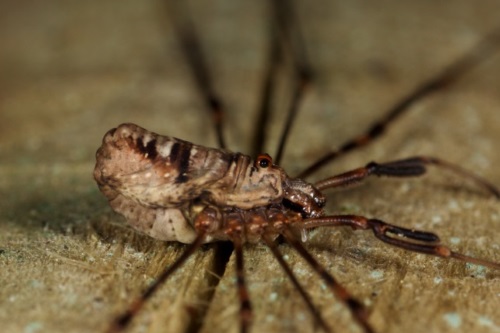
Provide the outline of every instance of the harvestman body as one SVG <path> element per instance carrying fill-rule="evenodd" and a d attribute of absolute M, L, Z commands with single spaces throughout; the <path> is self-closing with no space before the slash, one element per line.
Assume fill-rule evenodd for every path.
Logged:
<path fill-rule="evenodd" d="M 247 155 L 203 147 L 179 139 L 158 135 L 133 124 L 123 124 L 105 134 L 102 147 L 98 151 L 94 177 L 115 211 L 123 215 L 132 226 L 138 230 L 160 240 L 192 243 L 197 235 L 195 228 L 196 223 L 207 224 L 208 233 L 202 242 L 210 242 L 230 239 L 230 229 L 240 227 L 244 229 L 238 231 L 245 241 L 258 240 L 263 232 L 277 234 L 273 225 L 301 220 L 301 214 L 305 217 L 318 217 L 323 215 L 324 197 L 315 187 L 300 179 L 290 179 L 281 167 L 273 165 L 269 156 L 261 154 L 255 162 Z M 239 226 L 234 226 L 231 220 L 236 220 Z M 285 207 L 295 207 L 294 211 Z"/>
<path fill-rule="evenodd" d="M 320 190 L 347 185 L 361 181 L 369 175 L 388 176 L 417 176 L 426 172 L 425 164 L 432 164 L 449 169 L 475 181 L 498 197 L 499 193 L 494 187 L 476 176 L 438 159 L 423 157 L 416 157 L 383 164 L 371 163 L 364 167 L 320 181 L 313 185 L 302 180 L 291 178 L 264 153 L 254 161 L 246 155 L 196 145 L 182 140 L 153 133 L 133 124 L 124 124 L 107 132 L 98 151 L 94 177 L 115 211 L 123 215 L 134 228 L 154 238 L 193 244 L 179 260 L 179 265 L 202 243 L 227 240 L 234 242 L 242 269 L 241 245 L 245 242 L 265 241 L 273 251 L 277 251 L 274 239 L 281 234 L 320 273 L 334 293 L 346 303 L 366 332 L 371 332 L 363 306 L 350 296 L 310 255 L 295 237 L 296 231 L 325 226 L 349 226 L 355 229 L 372 230 L 377 237 L 384 242 L 410 250 L 479 264 L 500 270 L 500 265 L 454 252 L 447 247 L 439 244 L 439 237 L 433 233 L 398 227 L 379 220 L 352 215 L 337 215 L 325 216 L 323 209 L 326 200 Z M 150 293 L 147 292 L 141 301 L 135 303 L 130 310 L 115 323 L 113 330 L 118 330 L 126 325 Z M 242 326 L 247 327 L 250 320 L 250 304 L 245 290 L 242 305 Z M 328 332 L 328 327 L 312 305 L 308 297 L 302 294 L 321 326 Z M 304 293 L 297 281 L 293 282 Z"/>
<path fill-rule="evenodd" d="M 222 133 L 222 104 L 212 88 L 210 75 L 193 28 L 178 9 L 171 18 L 199 89 L 213 117 L 221 149 L 208 148 L 175 138 L 159 135 L 133 124 L 123 124 L 105 134 L 102 145 L 97 151 L 94 177 L 113 209 L 125 217 L 128 223 L 139 231 L 157 239 L 189 244 L 183 254 L 121 315 L 113 323 L 108 331 L 119 332 L 126 328 L 135 315 L 154 291 L 204 243 L 227 240 L 234 244 L 238 292 L 240 300 L 240 332 L 246 332 L 250 326 L 252 310 L 244 277 L 243 262 L 243 243 L 263 241 L 267 245 L 303 299 L 318 325 L 326 332 L 332 331 L 282 256 L 275 240 L 280 235 L 302 256 L 321 277 L 332 292 L 345 303 L 364 332 L 374 332 L 364 306 L 350 295 L 314 258 L 299 241 L 301 234 L 310 228 L 345 226 L 355 229 L 370 230 L 383 242 L 408 250 L 481 265 L 499 270 L 500 264 L 460 254 L 441 244 L 438 236 L 430 232 L 399 227 L 380 220 L 353 215 L 329 215 L 323 210 L 326 200 L 322 192 L 327 189 L 341 187 L 360 182 L 372 175 L 402 177 L 419 176 L 425 173 L 429 164 L 446 169 L 472 181 L 499 199 L 500 191 L 488 182 L 458 166 L 433 157 L 418 156 L 382 164 L 372 162 L 363 167 L 310 184 L 303 179 L 322 166 L 340 156 L 371 142 L 382 134 L 387 126 L 408 109 L 411 104 L 430 93 L 450 84 L 494 52 L 500 41 L 499 33 L 488 37 L 471 52 L 454 63 L 439 75 L 426 82 L 401 100 L 382 118 L 363 134 L 344 143 L 338 150 L 328 153 L 295 178 L 289 177 L 279 164 L 288 132 L 295 117 L 301 97 L 311 80 L 311 72 L 301 45 L 296 22 L 292 24 L 293 10 L 286 0 L 274 0 L 273 5 L 273 21 L 277 25 L 271 33 L 269 61 L 264 81 L 260 117 L 261 121 L 267 117 L 278 62 L 283 54 L 290 54 L 295 68 L 295 86 L 286 123 L 274 164 L 269 154 L 259 154 L 255 160 L 248 155 L 226 151 Z M 260 127 L 256 141 L 255 151 L 260 151 L 266 133 Z"/>

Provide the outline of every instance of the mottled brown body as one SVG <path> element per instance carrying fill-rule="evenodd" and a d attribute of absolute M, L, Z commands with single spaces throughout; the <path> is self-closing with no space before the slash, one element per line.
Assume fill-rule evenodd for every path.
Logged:
<path fill-rule="evenodd" d="M 123 215 L 134 228 L 155 238 L 163 240 L 172 240 L 189 243 L 195 239 L 194 220 L 203 218 L 208 210 L 216 217 L 204 242 L 227 239 L 227 229 L 235 228 L 235 223 L 240 224 L 246 240 L 257 241 L 264 228 L 273 229 L 274 222 L 279 223 L 296 221 L 304 217 L 315 217 L 323 215 L 322 207 L 325 201 L 323 195 L 310 184 L 298 179 L 290 179 L 282 168 L 272 164 L 270 157 L 266 155 L 254 162 L 249 156 L 218 149 L 207 148 L 178 139 L 159 135 L 132 124 L 123 124 L 105 134 L 102 146 L 97 150 L 94 177 L 115 211 Z"/>

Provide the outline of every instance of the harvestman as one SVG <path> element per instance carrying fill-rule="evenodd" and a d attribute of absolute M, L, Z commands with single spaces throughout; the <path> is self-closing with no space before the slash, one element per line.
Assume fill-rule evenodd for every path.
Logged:
<path fill-rule="evenodd" d="M 430 232 L 399 227 L 377 219 L 353 215 L 327 215 L 323 209 L 326 201 L 322 192 L 328 189 L 342 187 L 363 181 L 370 176 L 410 177 L 423 175 L 429 165 L 446 169 L 472 181 L 499 199 L 500 191 L 484 179 L 455 165 L 434 157 L 418 156 L 386 163 L 370 163 L 363 167 L 310 184 L 302 179 L 332 160 L 372 141 L 383 133 L 388 124 L 407 110 L 414 101 L 453 82 L 494 51 L 498 37 L 490 36 L 440 75 L 425 83 L 392 108 L 383 119 L 376 123 L 364 134 L 343 144 L 339 150 L 329 153 L 308 168 L 296 178 L 290 177 L 277 165 L 281 158 L 287 137 L 302 97 L 311 80 L 311 71 L 307 62 L 292 8 L 286 1 L 275 1 L 273 9 L 274 26 L 271 31 L 269 60 L 263 88 L 260 121 L 267 116 L 272 95 L 277 63 L 285 55 L 285 49 L 291 54 L 296 76 L 288 117 L 278 150 L 275 164 L 268 154 L 258 154 L 255 160 L 244 154 L 196 145 L 186 141 L 153 133 L 133 124 L 123 124 L 107 132 L 96 155 L 95 179 L 114 210 L 124 216 L 135 229 L 160 240 L 177 241 L 189 244 L 182 255 L 115 321 L 108 331 L 122 331 L 162 282 L 186 261 L 204 243 L 230 240 L 233 244 L 236 257 L 237 284 L 240 300 L 240 331 L 245 332 L 250 328 L 252 309 L 245 282 L 243 266 L 243 243 L 263 241 L 270 249 L 298 291 L 320 327 L 327 332 L 331 330 L 281 255 L 276 240 L 279 235 L 298 252 L 324 280 L 332 292 L 344 302 L 365 332 L 373 332 L 365 307 L 351 296 L 309 253 L 298 239 L 301 232 L 310 228 L 348 226 L 354 229 L 371 230 L 377 238 L 386 243 L 408 250 L 485 266 L 494 269 L 500 269 L 500 264 L 458 253 L 441 244 L 438 236 Z M 180 42 L 193 71 L 194 77 L 214 119 L 220 147 L 225 148 L 222 132 L 223 107 L 212 87 L 211 80 L 195 31 L 185 16 L 173 15 Z M 256 139 L 255 151 L 261 150 L 265 132 L 261 129 Z"/>

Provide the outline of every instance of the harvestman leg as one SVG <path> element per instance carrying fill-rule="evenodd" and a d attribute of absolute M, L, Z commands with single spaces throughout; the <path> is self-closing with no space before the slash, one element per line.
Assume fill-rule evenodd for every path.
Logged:
<path fill-rule="evenodd" d="M 292 4 L 287 0 L 273 0 L 270 5 L 271 13 L 269 40 L 269 53 L 264 76 L 257 120 L 255 124 L 255 135 L 253 139 L 254 144 L 252 150 L 253 155 L 261 154 L 266 137 L 266 124 L 270 114 L 272 101 L 274 97 L 274 92 L 280 61 L 284 60 L 286 54 L 291 57 L 293 73 L 293 81 L 294 85 L 284 127 L 279 142 L 277 151 L 274 159 L 276 164 L 279 164 L 282 158 L 287 138 L 293 125 L 301 101 L 312 79 L 312 69 L 307 57 L 298 22 Z"/>
<path fill-rule="evenodd" d="M 304 178 L 310 175 L 326 164 L 354 150 L 370 143 L 382 135 L 385 131 L 399 116 L 408 111 L 410 107 L 418 101 L 427 96 L 454 83 L 475 67 L 494 54 L 498 49 L 500 45 L 500 30 L 495 30 L 475 46 L 467 53 L 453 63 L 440 74 L 435 77 L 430 79 L 422 84 L 415 90 L 404 97 L 391 108 L 383 118 L 376 122 L 363 134 L 342 144 L 338 150 L 329 152 L 304 170 L 296 177 Z"/>
<path fill-rule="evenodd" d="M 430 232 L 407 229 L 395 226 L 376 219 L 368 219 L 362 216 L 348 215 L 339 215 L 307 219 L 294 225 L 298 229 L 308 229 L 317 227 L 336 226 L 350 226 L 355 229 L 372 230 L 377 238 L 386 243 L 408 250 L 446 258 L 452 258 L 462 261 L 481 265 L 500 270 L 500 264 L 495 263 L 471 257 L 452 251 L 447 247 L 441 244 L 438 236 Z M 427 164 L 450 170 L 466 178 L 470 179 L 487 190 L 498 198 L 500 194 L 499 190 L 485 180 L 457 166 L 436 158 L 419 156 L 381 164 L 372 162 L 363 167 L 317 182 L 314 186 L 320 190 L 338 187 L 342 187 L 360 182 L 372 175 L 402 177 L 419 176 L 425 173 Z M 285 224 L 282 234 L 285 238 L 326 282 L 330 288 L 349 308 L 354 317 L 366 332 L 374 332 L 367 320 L 367 313 L 363 305 L 351 297 L 347 291 L 337 283 L 334 279 L 309 253 L 296 238 Z"/>
<path fill-rule="evenodd" d="M 271 110 L 271 105 L 274 98 L 274 87 L 276 84 L 276 78 L 280 61 L 283 56 L 280 51 L 278 36 L 274 22 L 270 22 L 269 31 L 269 47 L 265 71 L 263 81 L 261 84 L 262 89 L 260 99 L 258 113 L 254 127 L 253 133 L 254 132 L 252 152 L 252 156 L 256 156 L 263 151 L 263 147 L 266 140 L 266 126 L 268 122 Z"/>
<path fill-rule="evenodd" d="M 240 235 L 236 236 L 232 238 L 232 242 L 233 241 L 236 259 L 236 272 L 238 293 L 240 301 L 240 309 L 239 313 L 240 321 L 240 333 L 247 333 L 251 323 L 253 313 L 251 304 L 246 283 L 244 271 L 243 250 L 242 240 Z"/>
<path fill-rule="evenodd" d="M 224 110 L 221 101 L 215 92 L 212 86 L 212 81 L 208 67 L 194 28 L 186 17 L 182 18 L 183 22 L 181 23 L 179 18 L 172 14 L 182 48 L 187 58 L 200 91 L 204 97 L 209 110 L 212 111 L 214 123 L 219 142 L 220 148 L 226 148 L 225 142 L 223 138 L 222 129 Z M 243 264 L 243 248 L 241 236 L 233 234 L 232 238 L 236 257 L 237 282 L 240 300 L 240 329 L 242 333 L 247 332 L 251 321 L 252 313 L 252 308 L 245 282 Z M 266 120 L 272 97 L 272 93 L 277 62 L 279 57 L 278 46 L 278 42 L 275 34 L 272 35 L 271 46 L 270 64 L 267 71 L 266 80 L 263 91 L 263 95 L 261 106 L 260 118 Z M 257 137 L 260 142 L 258 148 L 260 149 L 264 141 L 264 131 L 260 131 Z M 275 16 L 277 17 L 282 12 L 277 8 L 280 1 L 276 0 L 275 5 Z M 185 15 L 186 11 L 180 11 L 178 10 L 173 13 L 181 13 Z M 279 24 L 286 24 L 285 20 L 280 20 Z M 288 30 L 284 28 L 281 30 Z"/>
<path fill-rule="evenodd" d="M 184 264 L 189 257 L 201 246 L 206 235 L 206 230 L 199 230 L 198 235 L 194 241 L 184 251 L 181 256 L 158 277 L 148 288 L 144 290 L 142 294 L 132 302 L 128 309 L 115 319 L 107 332 L 112 333 L 121 332 L 127 328 L 131 321 L 142 308 L 146 302 L 154 293 L 160 285 L 180 267 Z"/>
<path fill-rule="evenodd" d="M 220 149 L 221 148 L 226 148 L 223 132 L 223 123 L 224 109 L 221 101 L 213 87 L 211 74 L 208 68 L 202 48 L 193 25 L 189 19 L 185 7 L 181 10 L 178 6 L 182 5 L 175 1 L 166 1 L 167 8 L 181 47 L 191 68 L 193 76 L 200 92 L 203 96 L 208 110 L 211 112 Z M 211 223 L 215 217 L 215 213 L 206 210 L 205 214 L 199 214 L 195 223 L 195 229 L 198 234 L 193 243 L 189 244 L 181 256 L 158 277 L 129 307 L 126 311 L 116 318 L 108 329 L 108 333 L 121 332 L 127 328 L 131 321 L 142 308 L 146 302 L 166 279 L 185 263 L 190 256 L 202 245 L 205 237 L 209 231 Z"/>
<path fill-rule="evenodd" d="M 284 0 L 274 0 L 272 8 L 278 31 L 271 30 L 270 53 L 263 88 L 259 120 L 267 119 L 267 114 L 270 109 L 270 103 L 272 96 L 279 59 L 284 56 L 285 48 L 290 49 L 294 64 L 294 86 L 285 124 L 283 131 L 280 137 L 278 148 L 275 158 L 275 163 L 279 164 L 283 155 L 287 139 L 298 111 L 300 103 L 312 79 L 312 69 L 307 59 L 304 44 L 301 38 L 299 27 L 291 4 Z M 285 229 L 283 234 L 286 239 L 322 277 L 330 288 L 348 307 L 353 315 L 367 333 L 374 332 L 367 322 L 367 315 L 363 305 L 351 297 L 345 289 L 337 283 L 334 279 L 307 251 L 289 230 Z M 313 304 L 309 296 L 302 287 L 289 267 L 282 257 L 276 244 L 264 233 L 262 237 L 306 303 L 316 322 L 322 327 L 325 332 L 332 332 L 324 321 L 319 312 Z M 261 126 L 257 131 L 257 138 L 254 153 L 258 153 L 262 149 L 265 133 Z M 292 28 L 296 28 L 292 35 Z"/>
<path fill-rule="evenodd" d="M 255 130 L 254 145 L 252 150 L 254 155 L 261 152 L 265 141 L 266 125 L 271 109 L 271 102 L 274 96 L 274 88 L 278 71 L 279 63 L 284 56 L 286 49 L 291 49 L 288 53 L 292 56 L 295 84 L 284 129 L 280 139 L 275 160 L 276 165 L 281 160 L 288 135 L 298 112 L 300 102 L 309 85 L 312 77 L 310 65 L 307 59 L 304 44 L 302 40 L 293 8 L 288 0 L 273 0 L 271 6 L 273 22 L 270 27 L 269 40 L 269 51 L 262 89 L 259 110 Z M 326 332 L 331 332 L 331 330 L 315 307 L 310 297 L 300 284 L 290 268 L 283 258 L 277 246 L 271 238 L 265 234 L 261 236 L 303 299 L 318 325 Z M 296 33 L 291 33 L 294 28 Z"/>
<path fill-rule="evenodd" d="M 312 80 L 312 69 L 307 57 L 305 46 L 300 30 L 300 26 L 293 7 L 289 0 L 274 0 L 272 6 L 273 16 L 277 23 L 278 34 L 281 38 L 281 51 L 283 55 L 286 52 L 292 55 L 293 69 L 293 77 L 294 85 L 284 128 L 280 138 L 277 151 L 274 159 L 275 163 L 279 165 L 283 156 L 285 145 L 303 97 L 309 87 Z"/>
<path fill-rule="evenodd" d="M 223 104 L 221 100 L 213 87 L 213 80 L 207 64 L 206 59 L 195 29 L 188 16 L 186 8 L 181 9 L 177 7 L 185 5 L 182 1 L 177 1 L 167 1 L 168 10 L 171 12 L 169 17 L 173 23 L 182 50 L 188 62 L 199 91 L 203 97 L 208 111 L 211 113 L 218 141 L 219 147 L 225 149 L 226 145 L 223 133 L 223 120 L 225 112 Z"/>
<path fill-rule="evenodd" d="M 310 297 L 306 292 L 293 273 L 291 269 L 284 259 L 276 244 L 269 236 L 264 233 L 262 237 L 267 246 L 270 248 L 274 256 L 277 260 L 305 302 L 309 310 L 312 314 L 316 322 L 322 327 L 325 332 L 331 332 L 331 330 L 324 320 L 321 315 L 315 307 Z"/>
<path fill-rule="evenodd" d="M 240 322 L 240 333 L 244 333 L 248 332 L 252 320 L 253 312 L 245 278 L 243 254 L 243 238 L 245 226 L 244 225 L 244 220 L 242 216 L 239 212 L 233 212 L 225 215 L 225 227 L 224 232 L 234 245 L 234 251 L 236 262 L 236 276 L 237 288 L 240 304 L 239 316 Z"/>
<path fill-rule="evenodd" d="M 345 303 L 353 316 L 363 329 L 365 333 L 374 333 L 373 329 L 367 321 L 368 317 L 368 313 L 364 305 L 352 297 L 346 289 L 336 282 L 333 276 L 312 256 L 295 236 L 288 225 L 284 224 L 283 227 L 282 234 L 286 240 L 304 259 L 322 278 L 333 293 Z M 302 226 L 302 221 L 298 223 Z"/>
<path fill-rule="evenodd" d="M 207 107 L 211 112 L 220 148 L 226 148 L 225 141 L 223 135 L 223 120 L 225 112 L 222 101 L 214 91 L 210 72 L 206 63 L 206 59 L 202 49 L 195 30 L 191 22 L 187 19 L 186 10 L 174 10 L 172 17 L 177 31 L 180 43 L 188 61 L 199 90 L 203 96 Z M 236 234 L 232 236 L 236 259 L 237 282 L 240 300 L 240 329 L 242 333 L 247 332 L 250 325 L 252 314 L 251 304 L 245 282 L 243 266 L 243 252 L 241 236 Z M 232 248 L 221 249 L 225 258 L 217 258 L 227 262 Z M 174 2 L 178 6 L 183 5 L 172 1 L 172 8 Z M 221 244 L 216 246 L 220 248 Z M 271 76 L 275 75 L 271 72 Z"/>
<path fill-rule="evenodd" d="M 493 185 L 486 180 L 464 169 L 460 166 L 452 164 L 437 158 L 424 156 L 418 156 L 380 164 L 372 162 L 363 167 L 352 170 L 320 181 L 315 183 L 315 187 L 321 191 L 329 188 L 342 187 L 357 183 L 372 175 L 381 176 L 406 177 L 417 176 L 424 174 L 427 170 L 426 166 L 430 165 L 449 170 L 459 175 L 464 178 L 469 179 L 495 196 L 500 199 L 500 191 Z"/>
<path fill-rule="evenodd" d="M 224 112 L 221 102 L 212 87 L 212 80 L 199 42 L 194 28 L 187 18 L 179 18 L 174 14 L 181 13 L 185 15 L 185 10 L 182 11 L 176 10 L 172 16 L 181 44 L 183 50 L 189 63 L 198 86 L 199 91 L 203 94 L 208 109 L 212 111 L 215 127 L 221 148 L 226 148 L 222 132 L 222 127 Z M 230 228 L 227 231 L 233 242 L 236 259 L 236 264 L 237 282 L 240 301 L 240 332 L 244 333 L 247 332 L 250 326 L 252 315 L 252 309 L 245 281 L 243 261 L 243 246 L 241 236 L 234 230 Z M 269 63 L 266 72 L 261 101 L 261 107 L 259 119 L 261 123 L 267 121 L 271 102 L 273 96 L 274 80 L 276 75 L 278 60 L 280 57 L 280 49 L 278 43 L 278 37 L 274 25 L 271 27 L 270 50 Z M 262 148 L 265 138 L 265 128 L 261 125 L 261 129 L 256 131 L 256 144 L 254 148 L 257 152 Z M 282 25 L 280 31 L 283 35 L 287 33 L 288 27 L 282 27 L 288 23 L 285 17 L 278 19 L 278 26 Z M 276 0 L 274 3 L 274 18 L 283 15 L 278 8 L 283 1 Z"/>
<path fill-rule="evenodd" d="M 217 212 L 211 208 L 207 208 L 199 214 L 194 222 L 194 228 L 197 233 L 195 240 L 190 244 L 188 246 L 177 260 L 161 273 L 155 281 L 137 298 L 131 304 L 126 311 L 125 311 L 114 320 L 107 332 L 112 333 L 123 332 L 128 326 L 137 313 L 141 310 L 145 303 L 166 280 L 170 276 L 188 260 L 203 243 L 205 238 L 212 230 L 213 226 L 218 224 L 217 219 Z"/>
<path fill-rule="evenodd" d="M 339 215 L 307 219 L 295 225 L 298 229 L 306 229 L 330 226 L 350 226 L 355 229 L 372 230 L 377 238 L 386 243 L 408 250 L 446 258 L 452 258 L 462 261 L 481 265 L 500 270 L 500 264 L 468 256 L 452 251 L 446 246 L 440 244 L 440 240 L 438 236 L 430 232 L 408 229 L 389 224 L 380 220 L 351 215 Z M 499 190 L 483 179 L 457 166 L 435 158 L 419 156 L 381 164 L 372 162 L 363 167 L 323 180 L 314 185 L 320 190 L 346 186 L 362 181 L 371 175 L 403 177 L 412 176 L 419 176 L 425 173 L 427 165 L 433 165 L 450 170 L 464 177 L 472 180 L 498 198 L 500 194 Z M 295 237 L 286 225 L 283 234 L 285 238 L 326 282 L 330 288 L 349 308 L 351 312 L 367 333 L 373 331 L 367 320 L 366 310 L 362 304 L 353 299 L 345 289 L 339 285 L 329 273 L 315 260 Z"/>
<path fill-rule="evenodd" d="M 336 226 L 350 226 L 354 229 L 372 230 L 377 238 L 389 244 L 408 250 L 437 256 L 445 258 L 452 258 L 462 261 L 481 265 L 500 270 L 500 264 L 495 263 L 471 257 L 451 251 L 448 247 L 441 245 L 439 237 L 433 233 L 399 227 L 376 219 L 369 219 L 365 217 L 353 215 L 335 215 L 323 217 L 306 219 L 296 226 L 300 229 L 308 229 L 317 227 Z M 421 156 L 380 164 L 372 162 L 363 167 L 320 181 L 314 185 L 321 190 L 346 186 L 362 181 L 371 175 L 404 177 L 409 176 L 420 176 L 426 172 L 426 165 L 432 164 L 442 168 L 448 169 L 464 177 L 472 180 L 498 198 L 500 198 L 500 191 L 494 186 L 483 179 L 457 166 L 435 158 Z"/>
<path fill-rule="evenodd" d="M 319 227 L 349 226 L 354 229 L 365 230 L 372 230 L 375 236 L 383 242 L 411 251 L 441 257 L 446 259 L 453 258 L 461 261 L 484 266 L 495 269 L 500 269 L 500 264 L 468 256 L 453 251 L 446 246 L 440 244 L 440 239 L 436 234 L 429 232 L 399 227 L 377 219 L 370 219 L 362 216 L 352 215 L 334 215 L 324 217 L 307 219 L 294 226 L 300 229 L 307 229 Z"/>

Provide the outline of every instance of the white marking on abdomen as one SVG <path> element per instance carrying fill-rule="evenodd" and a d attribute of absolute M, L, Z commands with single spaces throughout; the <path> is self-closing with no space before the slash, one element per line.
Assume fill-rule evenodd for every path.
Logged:
<path fill-rule="evenodd" d="M 172 141 L 168 141 L 160 145 L 157 145 L 157 149 L 161 157 L 165 158 L 169 157 L 173 143 Z"/>

